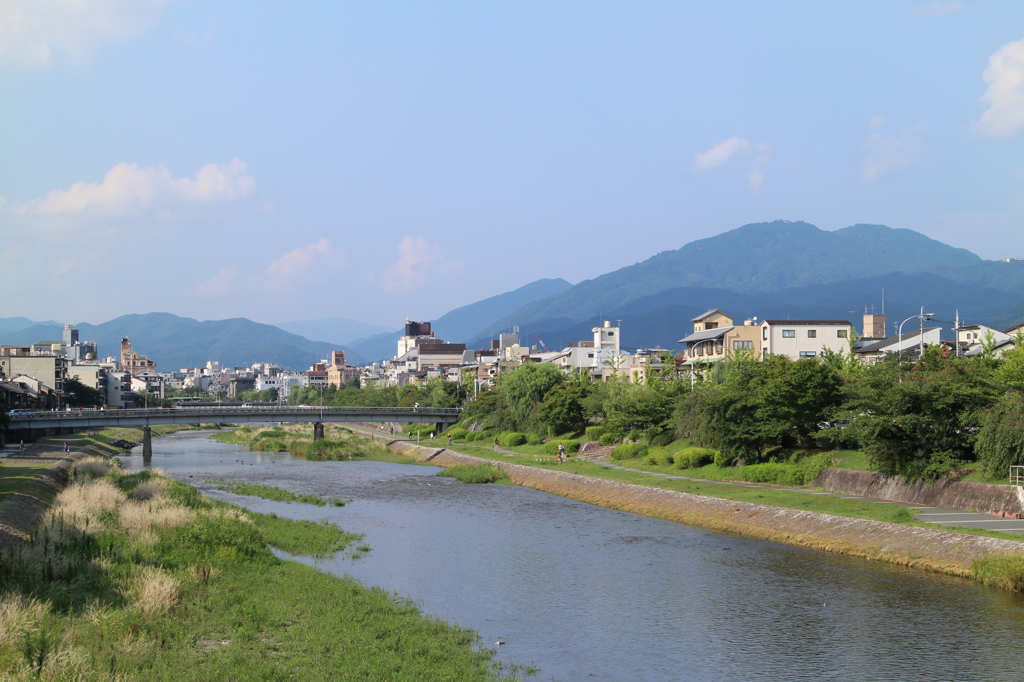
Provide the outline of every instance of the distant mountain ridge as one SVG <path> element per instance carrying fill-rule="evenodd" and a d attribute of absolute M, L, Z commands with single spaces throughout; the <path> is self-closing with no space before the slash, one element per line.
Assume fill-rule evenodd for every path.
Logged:
<path fill-rule="evenodd" d="M 751 224 L 656 255 L 644 261 L 583 282 L 559 294 L 529 304 L 507 316 L 507 322 L 520 327 L 522 343 L 539 333 L 549 347 L 591 338 L 589 331 L 603 320 L 623 320 L 622 338 L 632 347 L 671 346 L 692 328 L 689 317 L 716 306 L 740 319 L 750 317 L 850 319 L 858 329 L 865 305 L 881 311 L 883 288 L 890 320 L 919 312 L 921 304 L 930 308 L 951 328 L 957 312 L 972 323 L 1011 324 L 1012 310 L 1024 302 L 1024 262 L 985 261 L 968 250 L 953 247 L 911 230 L 860 224 L 829 233 L 805 222 L 777 221 Z M 469 342 L 476 346 L 495 336 L 503 326 L 496 324 L 482 330 Z M 676 319 L 674 328 L 665 319 Z"/>
<path fill-rule="evenodd" d="M 210 321 L 201 321 L 165 313 L 128 314 L 98 325 L 77 324 L 81 340 L 97 341 L 100 356 L 119 355 L 121 338 L 130 337 L 134 349 L 157 363 L 157 371 L 176 371 L 185 367 L 203 366 L 209 360 L 219 361 L 222 366 L 250 366 L 254 361 L 275 363 L 300 372 L 329 355 L 331 350 L 346 350 L 346 359 L 351 364 L 361 364 L 362 360 L 356 353 L 335 344 L 313 341 L 270 325 L 257 323 L 245 318 Z M 0 344 L 27 345 L 43 339 L 60 339 L 64 326 L 31 325 L 0 337 Z"/>
<path fill-rule="evenodd" d="M 302 336 L 308 339 L 319 339 L 338 344 L 348 344 L 353 341 L 370 336 L 390 332 L 390 327 L 368 324 L 363 322 L 342 317 L 331 317 L 314 320 L 308 320 L 274 323 L 275 326 L 288 332 Z"/>

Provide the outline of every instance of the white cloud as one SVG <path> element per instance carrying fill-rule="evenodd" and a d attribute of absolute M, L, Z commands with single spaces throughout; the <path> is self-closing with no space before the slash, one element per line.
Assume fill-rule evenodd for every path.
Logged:
<path fill-rule="evenodd" d="M 443 262 L 441 248 L 419 236 L 406 235 L 398 245 L 399 258 L 396 262 L 382 271 L 382 285 L 385 290 L 393 292 L 411 291 L 426 283 L 431 276 L 449 271 L 458 265 L 453 262 Z"/>
<path fill-rule="evenodd" d="M 211 277 L 197 285 L 196 291 L 199 295 L 211 297 L 222 295 L 229 292 L 233 287 L 238 271 L 238 267 L 232 264 L 227 266 Z"/>
<path fill-rule="evenodd" d="M 330 241 L 326 238 L 322 238 L 317 242 L 305 247 L 297 248 L 284 254 L 268 266 L 265 272 L 266 284 L 270 289 L 289 289 L 293 287 L 299 282 L 315 272 L 321 262 L 334 253 Z"/>
<path fill-rule="evenodd" d="M 879 132 L 870 133 L 861 147 L 867 154 L 862 167 L 862 182 L 869 183 L 886 173 L 909 166 L 921 144 L 921 139 L 927 128 L 921 123 L 901 131 L 894 135 L 885 135 Z M 879 117 L 872 117 L 872 128 L 876 128 L 881 124 Z"/>
<path fill-rule="evenodd" d="M 255 191 L 256 183 L 246 172 L 246 164 L 236 159 L 227 164 L 211 163 L 203 166 L 193 178 L 174 178 L 164 166 L 139 168 L 138 164 L 120 163 L 110 170 L 100 183 L 79 182 L 64 190 L 54 190 L 45 197 L 34 199 L 19 208 L 18 213 L 45 214 L 70 214 L 93 210 L 109 215 L 122 215 L 163 205 L 176 205 L 236 200 L 247 197 Z"/>
<path fill-rule="evenodd" d="M 732 156 L 739 152 L 747 152 L 750 148 L 750 142 L 746 139 L 739 137 L 732 137 L 717 144 L 707 151 L 695 154 L 695 160 L 691 168 L 694 173 L 699 173 L 722 165 L 728 162 Z"/>
<path fill-rule="evenodd" d="M 51 67 L 56 54 L 66 54 L 75 62 L 84 62 L 105 42 L 123 40 L 137 35 L 147 29 L 157 17 L 167 0 L 3 0 L 0 4 L 0 61 L 7 61 L 30 67 Z"/>
<path fill-rule="evenodd" d="M 907 10 L 907 14 L 914 17 L 935 17 L 944 16 L 961 12 L 966 8 L 961 0 L 929 0 L 928 2 L 912 7 Z"/>
<path fill-rule="evenodd" d="M 972 131 L 996 137 L 1007 137 L 1024 128 L 1024 39 L 1004 45 L 989 58 L 989 64 L 983 73 L 983 80 L 990 86 L 980 100 L 988 103 L 989 107 L 978 120 L 972 123 Z"/>

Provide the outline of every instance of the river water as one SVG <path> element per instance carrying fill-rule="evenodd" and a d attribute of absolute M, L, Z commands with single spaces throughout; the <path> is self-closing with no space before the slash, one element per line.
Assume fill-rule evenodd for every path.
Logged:
<path fill-rule="evenodd" d="M 486 647 L 500 641 L 499 658 L 540 667 L 536 680 L 582 681 L 757 680 L 991 680 L 1024 680 L 1024 598 L 957 579 L 768 542 L 739 538 L 597 507 L 526 488 L 498 485 L 471 485 L 435 476 L 435 467 L 371 462 L 309 462 L 210 441 L 200 432 L 181 432 L 155 439 L 152 464 L 218 498 L 260 511 L 301 519 L 329 519 L 349 531 L 364 533 L 372 551 L 361 559 L 338 558 L 310 563 L 338 575 L 346 574 L 414 600 L 425 613 L 480 631 Z M 281 503 L 220 492 L 202 481 L 211 478 L 255 482 L 352 501 L 340 509 Z M 129 469 L 143 467 L 141 455 L 122 457 Z"/>

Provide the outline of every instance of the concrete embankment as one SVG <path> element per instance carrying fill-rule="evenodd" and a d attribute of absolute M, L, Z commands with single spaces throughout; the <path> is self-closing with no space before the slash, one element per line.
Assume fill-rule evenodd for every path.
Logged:
<path fill-rule="evenodd" d="M 65 453 L 62 445 L 54 442 L 39 442 L 28 447 L 25 452 L 0 460 L 0 466 L 36 465 L 50 462 L 49 466 L 44 469 L 20 490 L 0 504 L 0 550 L 27 539 L 49 507 L 56 494 L 67 484 L 69 471 L 73 462 L 80 458 L 92 455 L 110 456 L 110 451 L 94 445 L 81 447 L 72 443 L 73 452 Z"/>
<path fill-rule="evenodd" d="M 810 485 L 827 491 L 925 506 L 962 510 L 1024 512 L 1024 489 L 1018 486 L 1000 485 L 961 481 L 940 481 L 928 484 L 921 480 L 909 485 L 900 477 L 890 477 L 874 472 L 827 468 Z"/>
<path fill-rule="evenodd" d="M 973 561 L 994 555 L 1024 554 L 1024 542 L 983 537 L 938 530 L 745 503 L 578 475 L 566 472 L 485 460 L 444 449 L 428 448 L 401 441 L 389 441 L 388 448 L 405 456 L 442 467 L 489 462 L 501 467 L 516 484 L 601 506 L 737 535 L 878 560 L 966 577 L 973 577 Z"/>

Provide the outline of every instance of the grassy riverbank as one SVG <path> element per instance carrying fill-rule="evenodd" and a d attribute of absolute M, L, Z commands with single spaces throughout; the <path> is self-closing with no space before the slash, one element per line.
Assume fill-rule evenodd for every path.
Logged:
<path fill-rule="evenodd" d="M 368 589 L 351 580 L 334 578 L 308 566 L 277 559 L 268 548 L 274 545 L 294 554 L 324 555 L 350 548 L 360 540 L 332 525 L 249 513 L 202 496 L 194 488 L 161 476 L 157 470 L 128 474 L 97 457 L 75 463 L 72 483 L 60 493 L 30 542 L 6 554 L 0 567 L 0 678 L 13 680 L 244 679 L 486 680 L 514 678 L 519 671 L 500 670 L 473 632 L 424 616 L 412 605 L 379 589 Z"/>

